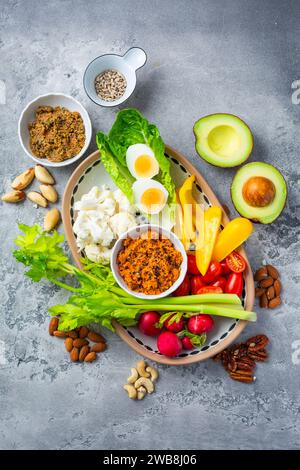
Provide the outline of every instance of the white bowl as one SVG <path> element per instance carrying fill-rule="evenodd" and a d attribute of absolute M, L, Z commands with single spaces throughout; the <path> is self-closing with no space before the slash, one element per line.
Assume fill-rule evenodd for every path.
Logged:
<path fill-rule="evenodd" d="M 26 154 L 34 161 L 45 166 L 52 167 L 60 167 L 69 165 L 80 159 L 84 154 L 88 148 L 92 137 L 92 125 L 88 114 L 86 110 L 77 100 L 70 96 L 62 93 L 49 94 L 41 95 L 29 102 L 21 114 L 18 125 L 18 133 L 21 145 Z M 76 156 L 61 162 L 52 162 L 45 158 L 39 158 L 34 155 L 30 149 L 28 124 L 34 121 L 36 117 L 35 112 L 39 106 L 49 106 L 54 107 L 59 106 L 64 107 L 69 110 L 79 112 L 83 120 L 85 128 L 85 143 L 83 148 Z"/>
<path fill-rule="evenodd" d="M 133 228 L 121 235 L 114 246 L 111 255 L 111 266 L 112 272 L 117 282 L 122 289 L 132 296 L 142 299 L 156 299 L 165 297 L 169 295 L 177 289 L 183 281 L 187 271 L 187 256 L 183 245 L 175 234 L 157 225 L 144 224 Z M 117 263 L 117 256 L 123 245 L 123 240 L 129 237 L 132 238 L 139 238 L 142 234 L 149 230 L 157 232 L 170 240 L 175 248 L 177 250 L 182 254 L 182 260 L 180 274 L 178 278 L 170 288 L 160 294 L 150 295 L 130 290 L 120 274 Z"/>
<path fill-rule="evenodd" d="M 84 74 L 83 81 L 84 88 L 87 94 L 92 101 L 97 104 L 104 107 L 111 107 L 118 106 L 129 98 L 135 89 L 136 83 L 136 71 L 146 63 L 147 57 L 145 52 L 142 48 L 134 47 L 130 49 L 122 56 L 115 54 L 105 54 L 94 59 L 87 67 Z M 106 101 L 101 99 L 97 94 L 95 88 L 95 78 L 106 70 L 116 70 L 122 74 L 125 77 L 127 84 L 124 94 L 119 99 L 112 101 Z"/>

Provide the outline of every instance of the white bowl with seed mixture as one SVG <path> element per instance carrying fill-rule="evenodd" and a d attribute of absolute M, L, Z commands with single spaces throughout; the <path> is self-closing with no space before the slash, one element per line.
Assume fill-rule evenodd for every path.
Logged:
<path fill-rule="evenodd" d="M 108 107 L 112 107 L 117 106 L 124 102 L 130 97 L 134 90 L 136 85 L 136 71 L 146 63 L 147 57 L 145 51 L 140 48 L 135 47 L 130 49 L 122 56 L 114 54 L 108 54 L 97 57 L 88 65 L 85 71 L 83 81 L 84 88 L 87 94 L 92 101 L 101 106 Z"/>

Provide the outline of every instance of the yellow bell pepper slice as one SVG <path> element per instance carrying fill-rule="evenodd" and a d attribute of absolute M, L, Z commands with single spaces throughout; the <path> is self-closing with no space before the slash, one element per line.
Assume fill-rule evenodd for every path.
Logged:
<path fill-rule="evenodd" d="M 225 227 L 219 234 L 217 238 L 213 252 L 213 260 L 221 261 L 244 242 L 251 234 L 253 230 L 253 224 L 246 218 L 239 217 L 230 221 Z"/>
<path fill-rule="evenodd" d="M 199 234 L 198 233 L 196 248 L 196 263 L 198 268 L 202 275 L 205 275 L 211 261 L 214 247 L 215 243 L 219 230 L 221 222 L 222 216 L 222 212 L 221 208 L 217 206 L 214 206 L 204 211 L 204 222 L 203 227 Z"/>

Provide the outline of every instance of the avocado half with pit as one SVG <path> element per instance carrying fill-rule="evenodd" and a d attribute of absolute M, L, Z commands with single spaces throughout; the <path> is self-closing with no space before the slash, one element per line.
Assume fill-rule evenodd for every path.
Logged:
<path fill-rule="evenodd" d="M 233 167 L 241 164 L 247 160 L 253 148 L 253 137 L 249 128 L 246 123 L 236 116 L 231 114 L 213 114 L 201 118 L 194 124 L 194 132 L 196 140 L 196 150 L 200 157 L 201 157 L 209 163 L 219 167 Z"/>
<path fill-rule="evenodd" d="M 254 162 L 245 165 L 239 169 L 233 179 L 231 187 L 231 194 L 232 200 L 237 211 L 243 216 L 254 221 L 264 224 L 268 224 L 274 221 L 280 214 L 284 208 L 287 196 L 287 187 L 285 179 L 279 170 L 270 164 L 259 162 Z"/>

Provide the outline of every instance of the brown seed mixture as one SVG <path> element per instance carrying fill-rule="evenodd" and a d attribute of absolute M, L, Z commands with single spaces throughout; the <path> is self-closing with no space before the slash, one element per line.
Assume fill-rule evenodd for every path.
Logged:
<path fill-rule="evenodd" d="M 66 350 L 69 354 L 71 362 L 93 362 L 96 358 L 98 353 L 103 352 L 106 348 L 106 340 L 100 334 L 90 330 L 84 326 L 67 332 L 58 330 L 59 322 L 59 318 L 55 317 L 52 317 L 49 324 L 49 335 L 65 339 L 64 344 Z"/>
<path fill-rule="evenodd" d="M 162 293 L 172 286 L 178 278 L 180 274 L 180 268 L 182 261 L 182 256 L 180 252 L 175 249 L 171 241 L 162 237 L 155 232 L 148 231 L 141 237 L 136 239 L 128 238 L 124 240 L 122 248 L 117 257 L 117 262 L 120 274 L 130 290 L 150 295 L 154 295 Z"/>
<path fill-rule="evenodd" d="M 36 109 L 36 118 L 34 122 L 30 123 L 28 127 L 30 136 L 30 147 L 34 155 L 40 158 L 46 158 L 50 161 L 55 162 L 60 162 L 73 157 L 81 151 L 85 143 L 85 127 L 81 115 L 77 111 L 72 112 L 65 108 L 59 107 L 41 106 Z"/>
<path fill-rule="evenodd" d="M 280 295 L 281 291 L 281 282 L 279 278 L 279 272 L 273 265 L 267 265 L 263 266 L 257 270 L 254 276 L 254 280 L 257 282 L 257 286 L 255 290 L 255 296 L 260 299 L 260 308 L 269 308 L 273 309 L 277 307 L 281 304 L 281 299 Z"/>
<path fill-rule="evenodd" d="M 95 89 L 98 96 L 102 99 L 106 101 L 114 101 L 120 98 L 125 92 L 127 85 L 125 77 L 119 72 L 115 70 L 107 70 L 95 77 Z"/>
<path fill-rule="evenodd" d="M 253 371 L 256 365 L 256 362 L 264 362 L 268 359 L 268 354 L 265 348 L 268 344 L 269 340 L 267 336 L 262 334 L 250 338 L 244 343 L 234 345 L 218 354 L 214 357 L 214 361 L 221 361 L 225 369 L 233 380 L 236 380 L 245 383 L 253 383 L 257 378 L 253 375 Z"/>

